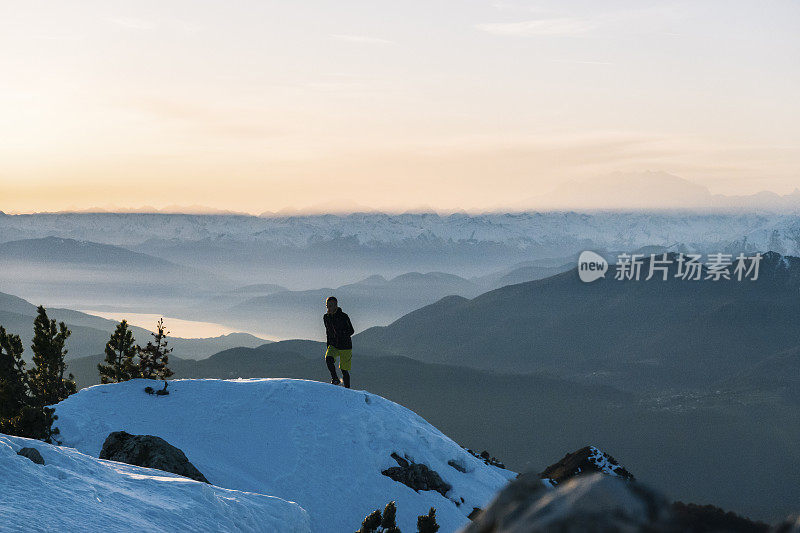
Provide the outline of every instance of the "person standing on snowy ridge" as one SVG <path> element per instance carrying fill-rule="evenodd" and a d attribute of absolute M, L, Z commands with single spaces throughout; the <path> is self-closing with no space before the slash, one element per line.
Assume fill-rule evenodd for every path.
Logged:
<path fill-rule="evenodd" d="M 323 321 L 326 329 L 327 347 L 325 354 L 325 360 L 331 375 L 331 383 L 338 386 L 340 382 L 334 364 L 335 357 L 339 357 L 339 368 L 341 369 L 344 387 L 350 388 L 350 375 L 352 355 L 352 343 L 351 336 L 355 331 L 348 316 L 339 306 L 335 296 L 331 296 L 326 299 L 327 312 L 323 316 Z"/>

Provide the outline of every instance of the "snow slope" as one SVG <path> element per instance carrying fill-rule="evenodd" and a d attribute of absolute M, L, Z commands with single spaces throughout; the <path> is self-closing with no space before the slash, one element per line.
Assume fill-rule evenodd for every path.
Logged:
<path fill-rule="evenodd" d="M 398 506 L 398 526 L 405 532 L 416 531 L 416 517 L 435 506 L 441 533 L 453 532 L 467 523 L 472 507 L 483 507 L 515 473 L 484 464 L 412 411 L 376 395 L 313 381 L 285 379 L 256 379 L 238 380 L 192 379 L 171 381 L 168 397 L 149 396 L 142 391 L 148 384 L 158 389 L 160 382 L 139 379 L 119 384 L 97 385 L 82 390 L 55 406 L 63 443 L 93 456 L 98 456 L 106 436 L 113 431 L 157 435 L 180 448 L 211 483 L 224 487 L 267 494 L 299 503 L 310 514 L 313 532 L 355 531 L 368 513 L 394 499 Z M 416 491 L 381 474 L 381 470 L 398 465 L 390 456 L 394 452 L 428 466 L 454 487 L 445 496 L 433 491 Z M 447 464 L 454 460 L 466 473 Z"/>
<path fill-rule="evenodd" d="M 105 531 L 283 531 L 302 532 L 311 531 L 308 514 L 297 504 L 269 496 L 220 488 L 161 471 L 97 459 L 67 447 L 50 445 L 40 441 L 0 434 L 0 531 Z M 45 464 L 39 465 L 15 453 L 22 447 L 35 447 L 43 457 Z"/>

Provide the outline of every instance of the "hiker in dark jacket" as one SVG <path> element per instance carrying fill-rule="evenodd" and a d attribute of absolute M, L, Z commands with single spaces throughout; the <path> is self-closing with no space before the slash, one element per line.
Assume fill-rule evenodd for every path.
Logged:
<path fill-rule="evenodd" d="M 339 367 L 342 372 L 344 387 L 350 388 L 350 375 L 352 355 L 352 346 L 351 335 L 355 332 L 347 314 L 342 311 L 335 296 L 331 296 L 326 299 L 327 312 L 323 316 L 323 321 L 326 329 L 327 345 L 325 356 L 326 363 L 331 375 L 331 383 L 338 386 L 340 382 L 335 368 L 334 359 L 339 356 Z"/>

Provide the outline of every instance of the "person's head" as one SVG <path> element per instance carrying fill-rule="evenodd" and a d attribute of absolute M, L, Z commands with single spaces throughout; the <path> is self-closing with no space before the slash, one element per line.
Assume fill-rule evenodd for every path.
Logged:
<path fill-rule="evenodd" d="M 335 312 L 338 306 L 338 302 L 336 298 L 337 297 L 331 296 L 326 299 L 326 306 L 329 313 L 331 313 Z"/>

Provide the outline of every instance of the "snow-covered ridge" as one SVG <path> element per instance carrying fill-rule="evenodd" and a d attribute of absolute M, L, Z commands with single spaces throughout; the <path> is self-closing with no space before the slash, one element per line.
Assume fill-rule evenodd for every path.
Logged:
<path fill-rule="evenodd" d="M 354 531 L 368 513 L 393 500 L 397 501 L 399 527 L 404 531 L 415 531 L 417 517 L 435 506 L 441 533 L 453 532 L 466 524 L 473 507 L 483 507 L 516 473 L 484 464 L 409 409 L 373 394 L 312 381 L 285 379 L 260 379 L 238 380 L 193 379 L 171 381 L 169 396 L 157 397 L 142 392 L 146 385 L 159 386 L 158 382 L 135 380 L 119 384 L 92 386 L 66 399 L 55 407 L 63 443 L 91 456 L 98 456 L 106 436 L 113 431 L 155 435 L 180 448 L 209 481 L 217 486 L 274 496 L 297 503 L 309 513 L 313 532 Z M 380 473 L 398 463 L 391 457 L 393 452 L 434 469 L 452 488 L 444 496 L 435 491 L 415 490 Z"/>
<path fill-rule="evenodd" d="M 588 460 L 594 464 L 601 473 L 618 477 L 624 477 L 619 473 L 624 470 L 618 463 L 612 461 L 609 456 L 594 446 L 589 446 L 591 454 L 588 459 Z"/>
<path fill-rule="evenodd" d="M 62 237 L 133 247 L 154 238 L 178 242 L 202 241 L 222 242 L 267 243 L 279 246 L 305 247 L 311 243 L 339 238 L 352 238 L 362 246 L 399 245 L 404 243 L 445 242 L 468 243 L 491 242 L 521 249 L 538 246 L 579 245 L 588 239 L 595 246 L 632 250 L 641 246 L 682 243 L 691 249 L 738 241 L 760 250 L 772 249 L 791 254 L 800 252 L 800 215 L 762 212 L 734 213 L 642 212 L 540 212 L 440 215 L 431 213 L 405 214 L 357 213 L 346 215 L 314 215 L 283 217 L 262 217 L 242 215 L 205 215 L 121 213 L 0 215 L 0 242 L 56 235 Z"/>
<path fill-rule="evenodd" d="M 546 468 L 540 475 L 543 484 L 547 487 L 556 486 L 573 477 L 582 474 L 588 474 L 595 472 L 632 481 L 635 477 L 612 457 L 594 446 L 590 445 L 571 453 L 566 454 L 561 460 Z"/>
<path fill-rule="evenodd" d="M 310 531 L 309 515 L 297 504 L 262 494 L 244 492 L 217 487 L 169 473 L 95 458 L 68 447 L 51 445 L 40 441 L 0 434 L 0 478 L 3 482 L 0 504 L 0 531 L 93 531 L 116 532 L 143 531 L 280 531 L 301 533 Z M 16 453 L 23 447 L 32 447 L 39 451 L 45 464 L 39 465 Z"/>

